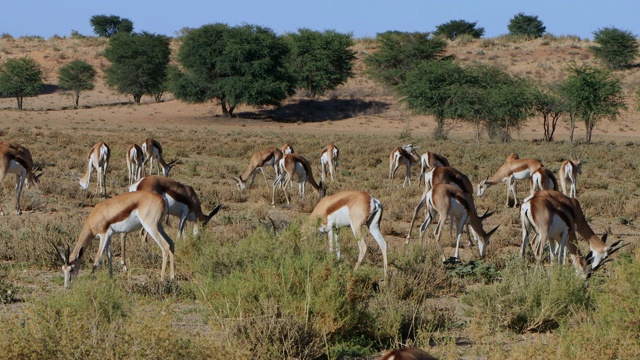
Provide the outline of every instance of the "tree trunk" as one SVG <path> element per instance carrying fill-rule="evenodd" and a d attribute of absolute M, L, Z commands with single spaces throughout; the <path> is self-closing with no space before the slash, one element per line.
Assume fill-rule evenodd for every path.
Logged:
<path fill-rule="evenodd" d="M 221 105 L 224 117 L 230 117 L 230 114 L 227 108 L 226 103 L 227 102 L 221 101 Z"/>
<path fill-rule="evenodd" d="M 437 127 L 434 131 L 433 136 L 435 140 L 446 140 L 447 136 L 445 130 L 445 118 L 440 116 L 436 119 L 437 123 Z"/>
<path fill-rule="evenodd" d="M 77 92 L 75 94 L 75 108 L 77 109 L 79 105 L 79 98 L 80 94 L 81 93 Z"/>
<path fill-rule="evenodd" d="M 133 94 L 134 101 L 136 104 L 140 104 L 141 100 L 142 94 Z"/>
<path fill-rule="evenodd" d="M 23 97 L 19 96 L 15 98 L 18 100 L 17 101 L 17 105 L 19 110 L 23 110 Z"/>
<path fill-rule="evenodd" d="M 570 116 L 570 144 L 573 144 L 574 137 L 575 121 L 575 114 L 571 113 Z"/>
<path fill-rule="evenodd" d="M 587 120 L 585 121 L 586 135 L 586 141 L 587 143 L 591 143 L 593 130 L 595 126 L 595 121 Z"/>

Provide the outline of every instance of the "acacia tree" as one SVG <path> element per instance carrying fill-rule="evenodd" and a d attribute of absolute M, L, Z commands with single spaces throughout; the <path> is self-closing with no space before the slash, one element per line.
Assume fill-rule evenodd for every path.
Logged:
<path fill-rule="evenodd" d="M 299 29 L 297 33 L 288 34 L 285 38 L 291 48 L 290 60 L 293 73 L 297 80 L 298 87 L 308 90 L 314 96 L 323 94 L 327 91 L 335 89 L 339 85 L 345 83 L 349 78 L 355 76 L 352 70 L 355 57 L 355 52 L 349 48 L 353 45 L 352 34 L 343 34 L 330 30 L 322 32 L 305 29 Z"/>
<path fill-rule="evenodd" d="M 133 33 L 133 25 L 132 21 L 126 18 L 121 18 L 115 15 L 95 15 L 91 17 L 90 22 L 95 34 L 102 37 L 110 37 L 118 33 Z"/>
<path fill-rule="evenodd" d="M 20 58 L 10 59 L 0 66 L 0 93 L 4 96 L 15 97 L 17 101 L 18 110 L 23 110 L 23 97 L 37 96 L 40 92 L 43 86 L 43 73 L 39 64 L 34 59 L 27 57 Z"/>
<path fill-rule="evenodd" d="M 509 22 L 508 26 L 509 34 L 514 35 L 523 35 L 532 37 L 537 38 L 541 37 L 546 31 L 546 27 L 544 26 L 542 21 L 538 19 L 538 16 L 526 15 L 522 12 L 515 15 Z"/>
<path fill-rule="evenodd" d="M 620 79 L 616 78 L 608 71 L 586 65 L 578 66 L 572 64 L 569 68 L 570 75 L 561 86 L 561 91 L 568 104 L 571 112 L 570 116 L 580 118 L 585 122 L 586 135 L 585 139 L 587 143 L 591 143 L 593 130 L 597 122 L 603 119 L 615 120 L 619 116 L 622 109 L 626 109 Z M 573 143 L 573 123 L 570 138 Z"/>
<path fill-rule="evenodd" d="M 544 140 L 548 142 L 553 141 L 553 137 L 560 117 L 565 113 L 566 105 L 563 99 L 554 91 L 543 91 L 535 89 L 532 93 L 533 105 L 533 109 L 536 114 L 542 117 L 543 121 L 544 136 Z"/>
<path fill-rule="evenodd" d="M 600 46 L 590 46 L 590 51 L 601 60 L 611 69 L 621 69 L 630 67 L 635 59 L 638 55 L 639 46 L 634 35 L 629 31 L 620 30 L 614 27 L 605 27 L 594 32 L 594 42 Z"/>
<path fill-rule="evenodd" d="M 296 81 L 287 62 L 290 50 L 284 39 L 275 35 L 271 29 L 254 25 L 231 27 L 225 24 L 218 23 L 200 27 L 189 32 L 184 38 L 178 53 L 178 57 L 182 68 L 172 67 L 170 74 L 169 88 L 178 99 L 194 103 L 201 103 L 216 99 L 221 106 L 224 116 L 228 117 L 232 116 L 234 109 L 240 104 L 260 106 L 268 105 L 279 106 L 282 101 L 294 93 Z"/>
<path fill-rule="evenodd" d="M 167 36 L 144 33 L 138 34 L 115 34 L 110 40 L 105 52 L 105 56 L 112 64 L 105 69 L 107 84 L 123 94 L 132 94 L 135 103 L 139 104 L 142 96 L 147 95 L 154 96 L 160 92 L 164 91 L 170 54 L 170 42 Z"/>
<path fill-rule="evenodd" d="M 412 70 L 415 65 L 425 60 L 443 60 L 447 58 L 444 55 L 447 44 L 446 40 L 439 37 L 432 37 L 430 33 L 411 33 L 394 31 L 377 34 L 378 50 L 372 53 L 365 58 L 365 62 L 368 67 L 367 72 L 370 77 L 375 81 L 384 85 L 391 86 L 397 86 L 406 80 L 408 72 Z"/>
<path fill-rule="evenodd" d="M 436 139 L 446 139 L 445 123 L 449 110 L 451 100 L 455 95 L 456 85 L 462 83 L 464 74 L 463 70 L 459 65 L 452 61 L 421 61 L 408 74 L 405 81 L 398 86 L 398 91 L 408 109 L 412 110 L 414 113 L 432 115 L 436 118 L 437 126 L 433 134 Z"/>
<path fill-rule="evenodd" d="M 74 104 L 77 109 L 80 95 L 81 91 L 94 90 L 94 83 L 96 75 L 96 71 L 92 65 L 80 59 L 76 59 L 60 68 L 58 79 L 58 85 L 63 89 L 74 92 Z"/>
<path fill-rule="evenodd" d="M 459 36 L 464 34 L 472 36 L 474 38 L 480 38 L 485 34 L 485 29 L 481 27 L 476 27 L 477 22 L 470 22 L 463 20 L 452 20 L 448 22 L 441 24 L 437 26 L 434 35 L 439 36 L 443 36 L 451 40 L 455 40 Z"/>

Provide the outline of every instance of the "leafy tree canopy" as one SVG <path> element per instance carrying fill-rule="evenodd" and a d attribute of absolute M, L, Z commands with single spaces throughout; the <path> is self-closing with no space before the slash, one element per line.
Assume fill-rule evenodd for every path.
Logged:
<path fill-rule="evenodd" d="M 177 98 L 189 102 L 199 103 L 215 99 L 220 102 L 224 116 L 231 116 L 237 105 L 244 104 L 259 106 L 270 105 L 277 106 L 285 99 L 294 93 L 296 81 L 288 62 L 290 48 L 284 39 L 275 35 L 271 29 L 254 25 L 246 25 L 231 27 L 225 24 L 217 23 L 194 29 L 184 36 L 178 55 L 182 69 L 172 68 L 169 85 L 170 89 Z"/>
<path fill-rule="evenodd" d="M 327 91 L 335 89 L 339 85 L 345 83 L 349 78 L 355 76 L 352 69 L 355 58 L 355 52 L 349 48 L 354 44 L 351 34 L 343 34 L 332 31 L 319 32 L 306 29 L 299 29 L 297 33 L 288 34 L 285 38 L 291 47 L 291 57 L 292 70 L 297 80 L 297 86 L 310 91 L 313 96 L 323 94 Z"/>
<path fill-rule="evenodd" d="M 609 71 L 585 65 L 580 66 L 572 65 L 569 68 L 570 75 L 561 86 L 561 93 L 568 103 L 570 110 L 585 122 L 586 134 L 586 141 L 591 142 L 593 131 L 597 122 L 602 119 L 614 120 L 619 116 L 622 109 L 626 109 L 620 79 L 612 75 Z"/>
<path fill-rule="evenodd" d="M 95 15 L 91 17 L 90 22 L 95 34 L 102 37 L 110 37 L 118 33 L 133 33 L 133 25 L 132 21 L 126 18 L 121 18 L 115 15 Z"/>
<path fill-rule="evenodd" d="M 25 97 L 37 96 L 42 89 L 43 83 L 43 73 L 39 64 L 34 59 L 27 57 L 10 59 L 0 66 L 0 93 L 4 96 L 15 97 L 17 100 L 18 109 L 22 111 L 23 99 Z"/>
<path fill-rule="evenodd" d="M 541 37 L 545 33 L 546 29 L 542 21 L 538 19 L 538 16 L 526 15 L 523 13 L 518 13 L 510 20 L 508 26 L 509 34 L 514 35 L 523 35 L 535 38 Z"/>
<path fill-rule="evenodd" d="M 605 27 L 594 32 L 594 42 L 600 46 L 590 46 L 590 51 L 607 65 L 610 69 L 620 69 L 630 67 L 638 54 L 638 44 L 635 36 L 629 31 L 620 30 L 614 27 Z"/>
<path fill-rule="evenodd" d="M 437 26 L 434 35 L 439 36 L 443 36 L 451 40 L 455 40 L 459 36 L 465 34 L 472 36 L 474 38 L 480 38 L 484 35 L 485 31 L 482 27 L 476 28 L 477 22 L 470 22 L 463 20 L 452 20 L 448 22 Z"/>
<path fill-rule="evenodd" d="M 71 91 L 74 93 L 74 101 L 75 107 L 78 107 L 80 93 L 83 91 L 92 90 L 94 89 L 94 83 L 96 75 L 96 71 L 92 65 L 82 60 L 76 59 L 60 68 L 58 78 L 58 85 L 63 89 Z"/>
<path fill-rule="evenodd" d="M 110 40 L 105 52 L 105 56 L 112 64 L 105 69 L 107 84 L 116 89 L 121 93 L 133 95 L 135 103 L 140 103 L 141 96 L 146 95 L 154 96 L 159 92 L 164 91 L 170 54 L 170 40 L 165 36 L 143 32 L 139 34 L 116 34 Z"/>
<path fill-rule="evenodd" d="M 432 37 L 430 33 L 411 33 L 394 31 L 377 34 L 378 50 L 365 58 L 365 62 L 368 67 L 367 73 L 376 81 L 384 85 L 397 86 L 406 80 L 408 72 L 418 63 L 424 60 L 436 60 L 445 59 L 444 54 L 447 44 L 446 40 L 438 37 Z"/>

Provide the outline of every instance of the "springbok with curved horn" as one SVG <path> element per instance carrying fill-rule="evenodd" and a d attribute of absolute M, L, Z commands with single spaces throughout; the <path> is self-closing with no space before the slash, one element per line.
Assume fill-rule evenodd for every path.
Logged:
<path fill-rule="evenodd" d="M 150 168 L 149 175 L 152 175 L 153 164 L 154 157 L 157 161 L 157 173 L 165 176 L 169 176 L 169 173 L 172 168 L 180 159 L 176 159 L 172 160 L 167 163 L 163 157 L 163 150 L 161 144 L 153 138 L 147 138 L 143 144 L 142 144 L 141 148 L 145 156 L 143 163 L 143 168 L 148 163 L 150 164 Z"/>
<path fill-rule="evenodd" d="M 279 185 L 284 193 L 287 204 L 288 206 L 290 204 L 290 200 L 287 190 L 294 176 L 298 178 L 299 186 L 299 194 L 302 198 L 305 192 L 305 183 L 309 183 L 312 187 L 320 196 L 322 199 L 326 194 L 326 189 L 324 186 L 322 180 L 319 184 L 315 181 L 310 164 L 305 158 L 297 154 L 293 153 L 284 157 L 282 161 L 282 165 L 284 172 L 277 177 L 273 185 L 272 201 L 272 205 L 275 205 L 275 197 L 276 189 Z"/>
<path fill-rule="evenodd" d="M 485 256 L 486 249 L 490 241 L 490 237 L 499 227 L 499 225 L 487 233 L 482 226 L 482 221 L 492 214 L 488 213 L 478 217 L 472 195 L 467 194 L 457 186 L 449 184 L 436 184 L 427 194 L 427 198 L 428 214 L 421 227 L 421 239 L 429 225 L 435 217 L 436 213 L 440 215 L 436 230 L 435 238 L 440 247 L 440 238 L 444 224 L 447 218 L 452 217 L 456 223 L 456 249 L 453 258 L 459 260 L 459 248 L 462 230 L 463 225 L 468 221 L 478 245 L 478 250 L 481 257 Z"/>
<path fill-rule="evenodd" d="M 282 151 L 275 147 L 267 147 L 256 152 L 252 155 L 245 171 L 240 177 L 233 177 L 239 190 L 244 190 L 246 187 L 246 183 L 251 175 L 252 179 L 249 188 L 253 186 L 256 174 L 259 170 L 262 172 L 265 181 L 265 185 L 269 188 L 269 186 L 264 169 L 265 166 L 273 166 L 277 178 L 281 174 L 279 162 L 283 157 Z"/>
<path fill-rule="evenodd" d="M 124 193 L 98 203 L 91 212 L 85 222 L 72 252 L 67 248 L 64 255 L 56 246 L 56 250 L 63 261 L 62 269 L 64 277 L 64 284 L 67 289 L 72 279 L 79 275 L 80 269 L 80 259 L 91 240 L 99 238 L 99 244 L 94 263 L 93 270 L 96 269 L 106 248 L 108 258 L 110 275 L 113 275 L 112 258 L 110 243 L 112 235 L 116 233 L 126 233 L 136 231 L 142 228 L 151 236 L 161 249 L 162 255 L 161 281 L 164 281 L 167 259 L 169 260 L 170 272 L 170 279 L 174 279 L 175 275 L 174 264 L 174 242 L 165 232 L 162 226 L 162 222 L 167 213 L 167 206 L 162 196 L 148 191 L 138 191 L 134 192 Z"/>
<path fill-rule="evenodd" d="M 30 151 L 22 145 L 12 142 L 0 142 L 0 184 L 8 173 L 16 175 L 16 184 L 17 194 L 15 207 L 17 215 L 22 215 L 22 210 L 20 203 L 22 189 L 25 184 L 33 184 L 36 188 L 39 184 L 39 178 L 42 174 L 42 172 L 36 175 L 35 172 L 41 170 L 39 166 L 34 166 L 33 160 Z M 4 211 L 0 205 L 0 216 L 4 216 Z"/>
<path fill-rule="evenodd" d="M 524 200 L 528 201 L 532 198 L 538 197 L 549 198 L 561 205 L 563 209 L 569 213 L 575 225 L 575 231 L 588 242 L 590 250 L 588 257 L 592 267 L 596 269 L 607 261 L 608 256 L 620 249 L 623 245 L 621 240 L 615 242 L 609 245 L 606 244 L 607 232 L 600 238 L 593 230 L 588 223 L 579 202 L 576 198 L 570 198 L 558 191 L 548 190 L 534 192 L 534 195 Z M 541 251 L 542 246 L 537 245 L 538 251 Z"/>
<path fill-rule="evenodd" d="M 322 180 L 324 182 L 326 181 L 327 173 L 330 174 L 332 183 L 334 180 L 334 176 L 335 170 L 337 166 L 339 154 L 339 149 L 333 144 L 328 144 L 322 151 L 320 160 L 321 164 L 321 168 Z"/>
<path fill-rule="evenodd" d="M 144 153 L 139 145 L 133 144 L 129 146 L 127 151 L 126 160 L 129 177 L 129 185 L 131 185 L 142 178 L 142 174 L 144 157 Z"/>
<path fill-rule="evenodd" d="M 85 190 L 87 189 L 90 181 L 90 177 L 93 169 L 96 169 L 98 178 L 98 182 L 97 186 L 101 196 L 107 196 L 106 185 L 106 175 L 110 158 L 110 149 L 106 143 L 102 142 L 95 143 L 90 150 L 87 157 L 87 170 L 84 176 L 79 181 L 81 188 Z"/>
<path fill-rule="evenodd" d="M 418 163 L 420 158 L 416 151 L 419 147 L 412 144 L 408 144 L 401 147 L 397 147 L 392 150 L 389 160 L 390 164 L 389 171 L 389 175 L 390 187 L 391 187 L 395 173 L 400 165 L 405 165 L 405 175 L 402 187 L 404 188 L 406 184 L 411 185 L 410 174 L 411 176 L 411 166 Z"/>
<path fill-rule="evenodd" d="M 366 253 L 367 247 L 361 232 L 362 225 L 366 225 L 379 246 L 382 253 L 383 261 L 384 276 L 387 277 L 387 244 L 380 231 L 380 225 L 383 209 L 382 205 L 380 201 L 366 192 L 360 191 L 344 191 L 321 199 L 312 212 L 309 219 L 313 220 L 320 219 L 320 232 L 328 234 L 329 250 L 332 253 L 334 244 L 336 253 L 338 260 L 341 256 L 337 236 L 335 229 L 349 225 L 358 243 L 359 253 L 357 262 L 354 270 L 357 269 L 363 260 Z"/>

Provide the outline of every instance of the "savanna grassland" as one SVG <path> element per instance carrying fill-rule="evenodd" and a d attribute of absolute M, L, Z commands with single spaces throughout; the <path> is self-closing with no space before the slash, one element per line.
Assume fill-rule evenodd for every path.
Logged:
<path fill-rule="evenodd" d="M 36 163 L 44 165 L 40 188 L 23 190 L 23 216 L 14 215 L 15 185 L 12 175 L 3 181 L 0 202 L 7 214 L 0 219 L 0 280 L 1 358 L 306 358 L 374 358 L 385 349 L 407 345 L 419 346 L 442 359 L 558 359 L 582 357 L 632 359 L 640 356 L 640 252 L 637 247 L 640 200 L 638 123 L 634 92 L 640 82 L 637 67 L 621 73 L 629 109 L 615 122 L 603 122 L 596 127 L 593 144 L 568 144 L 566 123 L 560 123 L 555 143 L 543 143 L 541 120 L 531 119 L 509 143 L 473 140 L 474 130 L 452 122 L 447 141 L 431 141 L 432 118 L 409 114 L 390 91 L 378 87 L 363 75 L 362 57 L 376 48 L 373 40 L 358 40 L 357 76 L 324 98 L 297 96 L 278 109 L 241 107 L 233 119 L 224 119 L 214 104 L 190 105 L 173 100 L 169 93 L 160 104 L 143 97 L 143 105 L 133 105 L 128 97 L 113 93 L 100 77 L 96 89 L 81 95 L 79 109 L 71 109 L 72 98 L 48 85 L 46 94 L 24 100 L 25 111 L 15 111 L 15 99 L 0 99 L 0 139 L 15 141 L 29 148 Z M 585 284 L 570 266 L 536 266 L 533 257 L 518 258 L 521 236 L 519 209 L 504 208 L 504 186 L 496 186 L 475 201 L 479 211 L 496 211 L 484 224 L 485 230 L 501 225 L 491 239 L 485 259 L 479 259 L 477 248 L 466 245 L 460 254 L 464 265 L 444 266 L 440 257 L 453 254 L 454 239 L 445 230 L 442 250 L 436 245 L 430 228 L 424 245 L 414 237 L 409 245 L 403 245 L 413 210 L 422 192 L 414 168 L 411 187 L 401 189 L 401 168 L 389 189 L 388 156 L 393 147 L 408 143 L 445 155 L 454 166 L 469 176 L 474 185 L 497 169 L 511 151 L 523 158 L 538 158 L 554 173 L 572 152 L 585 160 L 577 194 L 591 227 L 600 235 L 608 231 L 610 242 L 620 239 L 630 243 Z M 82 191 L 77 180 L 86 169 L 86 153 L 96 141 L 105 141 L 113 150 L 106 188 L 110 196 L 127 191 L 128 181 L 124 158 L 128 144 L 139 143 L 151 136 L 162 143 L 166 159 L 181 159 L 170 176 L 195 188 L 206 212 L 221 203 L 223 208 L 206 227 L 193 236 L 189 223 L 186 237 L 176 241 L 176 282 L 160 283 L 160 251 L 153 242 L 142 242 L 134 233 L 128 237 L 128 273 L 119 268 L 120 238 L 113 239 L 115 277 L 109 278 L 106 259 L 93 275 L 90 270 L 98 241 L 84 254 L 82 272 L 65 291 L 57 256 L 51 243 L 73 245 L 87 215 L 102 198 L 97 196 L 95 172 L 88 191 Z M 341 149 L 336 182 L 326 184 L 328 195 L 349 189 L 366 190 L 383 202 L 384 212 L 380 230 L 389 244 L 390 273 L 383 279 L 381 253 L 372 238 L 367 236 L 368 252 L 361 268 L 353 272 L 358 249 L 349 228 L 338 231 L 343 258 L 339 263 L 327 250 L 327 239 L 305 220 L 319 199 L 308 185 L 306 195 L 286 206 L 282 192 L 277 192 L 275 208 L 271 206 L 271 192 L 259 174 L 252 189 L 240 193 L 231 178 L 243 172 L 253 151 L 286 143 L 309 160 L 318 179 L 320 150 L 330 142 Z M 568 61 L 596 63 L 587 50 L 590 42 L 570 37 L 547 37 L 530 41 L 502 38 L 452 42 L 448 50 L 462 62 L 484 61 L 502 65 L 509 72 L 545 83 L 561 80 Z M 31 56 L 43 66 L 47 83 L 56 84 L 57 68 L 78 57 L 92 63 L 102 75 L 105 40 L 92 38 L 13 39 L 0 39 L 0 62 L 10 57 Z M 177 221 L 172 217 L 166 231 L 175 239 Z M 528 184 L 518 184 L 520 201 L 528 194 Z M 580 123 L 575 135 L 579 138 L 585 134 Z M 587 245 L 581 240 L 581 252 L 587 253 Z"/>

